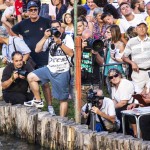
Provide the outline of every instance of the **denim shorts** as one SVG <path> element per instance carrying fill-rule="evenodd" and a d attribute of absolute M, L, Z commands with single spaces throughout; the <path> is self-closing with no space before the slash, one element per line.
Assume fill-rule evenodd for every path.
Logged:
<path fill-rule="evenodd" d="M 47 68 L 49 67 L 43 67 L 33 71 L 33 73 L 37 75 L 39 78 L 42 85 L 46 83 L 50 82 L 52 86 L 52 93 L 53 97 L 59 100 L 67 100 L 69 95 L 69 80 L 70 78 L 69 71 L 61 73 L 53 73 Z"/>

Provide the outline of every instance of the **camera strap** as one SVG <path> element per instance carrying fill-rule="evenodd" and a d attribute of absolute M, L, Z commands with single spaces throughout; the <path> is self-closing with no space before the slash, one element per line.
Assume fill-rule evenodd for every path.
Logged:
<path fill-rule="evenodd" d="M 103 121 L 100 115 L 97 115 L 102 126 L 105 132 L 106 130 L 107 132 L 107 130 Z"/>
<path fill-rule="evenodd" d="M 13 40 L 13 44 L 15 52 L 17 51 L 14 40 L 16 37 L 14 37 Z"/>

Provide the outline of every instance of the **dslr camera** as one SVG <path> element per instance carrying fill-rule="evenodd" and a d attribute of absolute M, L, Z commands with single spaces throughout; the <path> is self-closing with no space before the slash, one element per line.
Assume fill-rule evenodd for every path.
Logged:
<path fill-rule="evenodd" d="M 25 76 L 23 77 L 27 77 L 28 73 L 27 71 L 20 69 L 22 68 L 17 68 L 15 71 L 20 75 Z"/>
<path fill-rule="evenodd" d="M 104 42 L 102 40 L 98 39 L 89 38 L 86 40 L 84 41 L 87 42 L 87 47 L 86 45 L 85 50 L 89 50 L 93 49 L 94 51 L 99 52 L 102 50 L 103 50 L 104 46 Z"/>
<path fill-rule="evenodd" d="M 53 35 L 57 38 L 59 38 L 61 34 L 57 29 L 58 28 L 52 27 L 49 29 L 47 30 L 51 32 L 51 37 Z"/>
<path fill-rule="evenodd" d="M 97 106 L 99 102 L 99 100 L 103 100 L 104 98 L 104 96 L 97 96 L 97 92 L 94 92 L 93 89 L 90 89 L 87 93 L 87 101 L 88 103 L 92 103 L 92 106 Z"/>

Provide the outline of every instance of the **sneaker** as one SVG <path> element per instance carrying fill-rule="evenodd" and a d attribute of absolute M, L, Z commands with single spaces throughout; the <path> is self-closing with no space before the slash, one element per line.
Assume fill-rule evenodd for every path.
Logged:
<path fill-rule="evenodd" d="M 34 106 L 34 100 L 35 102 L 34 98 L 33 100 L 26 102 L 24 102 L 24 105 L 30 107 Z"/>
<path fill-rule="evenodd" d="M 43 108 L 44 106 L 43 101 L 40 101 L 34 100 L 34 106 L 38 108 Z"/>
<path fill-rule="evenodd" d="M 53 106 L 48 106 L 48 112 L 51 114 L 49 115 L 56 116 Z"/>
<path fill-rule="evenodd" d="M 26 102 L 24 102 L 24 105 L 29 107 L 33 107 L 34 106 L 38 108 L 42 108 L 44 105 L 43 106 L 43 101 L 38 101 L 34 99 L 33 100 Z"/>

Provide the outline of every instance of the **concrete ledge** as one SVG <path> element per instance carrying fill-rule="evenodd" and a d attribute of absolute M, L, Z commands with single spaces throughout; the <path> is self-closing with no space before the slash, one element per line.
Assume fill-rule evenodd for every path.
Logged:
<path fill-rule="evenodd" d="M 63 118 L 59 116 L 53 116 L 55 117 L 50 116 L 48 112 L 43 112 L 33 107 L 26 107 L 22 105 L 16 105 L 12 106 L 2 101 L 0 104 L 0 133 L 13 134 L 20 138 L 26 139 L 29 143 L 37 143 L 43 146 L 52 149 L 67 150 L 83 150 L 81 149 L 88 150 L 150 150 L 150 142 L 144 142 L 140 139 L 135 139 L 130 136 L 125 136 L 122 134 L 103 132 L 98 133 L 96 132 L 90 131 L 86 125 L 81 125 L 77 124 L 71 120 L 68 120 L 68 118 Z"/>

